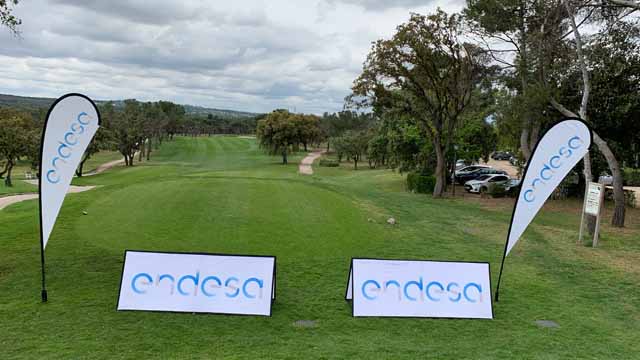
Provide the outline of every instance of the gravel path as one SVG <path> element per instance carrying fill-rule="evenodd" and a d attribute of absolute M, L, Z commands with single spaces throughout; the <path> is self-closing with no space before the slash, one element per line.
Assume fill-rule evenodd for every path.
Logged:
<path fill-rule="evenodd" d="M 85 174 L 82 176 L 90 176 L 99 174 L 113 167 L 117 166 L 121 164 L 124 164 L 124 158 L 122 159 L 116 160 L 105 163 L 98 166 L 94 171 Z"/>
<path fill-rule="evenodd" d="M 20 202 L 28 200 L 37 199 L 39 195 L 36 193 L 26 193 L 28 194 L 9 195 L 11 196 L 0 197 L 0 210 L 1 210 L 10 205 Z M 97 167 L 95 171 L 86 174 L 83 176 L 89 176 L 98 174 L 103 172 L 109 169 L 122 163 L 124 163 L 124 159 L 119 159 L 121 160 L 117 160 L 105 163 Z M 69 188 L 68 193 L 77 193 L 86 191 L 94 189 L 97 186 L 79 186 L 71 185 Z M 36 179 L 34 180 L 23 180 L 26 182 L 38 186 L 38 180 Z"/>
<path fill-rule="evenodd" d="M 0 197 L 0 210 L 12 204 L 28 200 L 37 199 L 39 195 L 36 193 L 29 193 L 27 194 L 23 194 Z M 71 185 L 69 188 L 68 193 L 77 193 L 87 191 L 95 188 L 97 186 L 77 186 Z M 38 181 L 36 180 L 25 180 L 25 182 L 37 185 Z"/>
<path fill-rule="evenodd" d="M 312 175 L 313 173 L 312 165 L 314 161 L 323 155 L 326 151 L 324 150 L 317 150 L 310 153 L 303 159 L 299 165 L 299 173 L 301 174 L 308 175 Z"/>

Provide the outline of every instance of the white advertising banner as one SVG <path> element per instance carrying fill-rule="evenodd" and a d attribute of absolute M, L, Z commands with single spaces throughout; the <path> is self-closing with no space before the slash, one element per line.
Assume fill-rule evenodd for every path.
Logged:
<path fill-rule="evenodd" d="M 506 257 L 545 202 L 569 172 L 586 154 L 591 144 L 591 131 L 583 121 L 575 119 L 569 119 L 560 122 L 547 131 L 536 146 L 527 165 L 518 198 L 515 205 L 505 251 Z"/>
<path fill-rule="evenodd" d="M 420 261 L 404 260 L 357 259 L 352 260 L 346 295 L 346 300 L 352 300 L 353 317 L 421 317 L 493 319 L 489 263 L 470 262 Z"/>
<path fill-rule="evenodd" d="M 86 96 L 79 94 L 68 94 L 58 99 L 51 107 L 47 116 L 43 133 L 41 148 L 40 178 L 39 183 L 42 248 L 45 248 L 72 179 L 85 151 L 99 127 L 100 121 L 98 110 L 93 102 Z"/>
<path fill-rule="evenodd" d="M 126 250 L 117 309 L 128 310 L 214 313 L 271 316 L 272 301 L 275 297 L 275 257 L 267 256 L 250 256 L 185 253 L 173 253 L 134 251 Z"/>

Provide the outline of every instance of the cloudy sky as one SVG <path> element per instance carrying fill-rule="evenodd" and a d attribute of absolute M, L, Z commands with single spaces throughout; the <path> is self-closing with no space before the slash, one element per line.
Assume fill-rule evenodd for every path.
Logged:
<path fill-rule="evenodd" d="M 262 1 L 132 0 L 21 0 L 14 13 L 24 21 L 18 38 L 0 28 L 0 93 L 33 96 L 57 97 L 67 92 L 82 92 L 96 99 L 113 99 L 134 98 L 147 101 L 163 99 L 188 104 L 264 113 L 278 107 L 316 113 L 340 110 L 354 78 L 358 75 L 372 41 L 391 35 L 398 24 L 407 20 L 410 12 L 426 13 L 440 7 L 449 12 L 460 11 L 465 0 L 315 0 L 295 1 L 266 0 Z"/>

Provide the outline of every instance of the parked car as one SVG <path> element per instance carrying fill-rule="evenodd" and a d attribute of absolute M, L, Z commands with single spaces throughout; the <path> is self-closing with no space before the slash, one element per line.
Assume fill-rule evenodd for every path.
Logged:
<path fill-rule="evenodd" d="M 463 185 L 470 180 L 474 180 L 483 175 L 490 175 L 494 174 L 507 175 L 506 171 L 499 170 L 489 167 L 482 167 L 484 168 L 479 168 L 475 170 L 467 172 L 462 172 L 455 175 L 455 179 L 457 183 Z"/>
<path fill-rule="evenodd" d="M 467 173 L 478 170 L 479 169 L 487 168 L 491 168 L 490 166 L 486 165 L 481 165 L 475 164 L 477 165 L 472 165 L 466 166 L 456 170 L 455 173 L 456 176 L 460 174 Z"/>
<path fill-rule="evenodd" d="M 497 160 L 510 160 L 513 156 L 510 152 L 496 151 L 491 156 L 492 159 Z"/>
<path fill-rule="evenodd" d="M 519 179 L 510 179 L 504 184 L 505 190 L 505 191 L 509 192 L 510 190 L 515 189 L 520 186 L 521 182 L 521 180 Z"/>
<path fill-rule="evenodd" d="M 599 183 L 606 185 L 612 185 L 613 183 L 613 176 L 610 175 L 605 173 L 598 178 L 598 183 Z"/>
<path fill-rule="evenodd" d="M 455 165 L 455 169 L 456 171 L 465 167 L 466 165 L 464 160 L 457 160 Z"/>
<path fill-rule="evenodd" d="M 467 181 L 464 186 L 464 187 L 467 192 L 476 193 L 486 192 L 491 184 L 498 184 L 503 185 L 508 183 L 510 179 L 507 175 L 499 174 L 489 174 L 485 175 L 482 175 L 474 180 Z"/>

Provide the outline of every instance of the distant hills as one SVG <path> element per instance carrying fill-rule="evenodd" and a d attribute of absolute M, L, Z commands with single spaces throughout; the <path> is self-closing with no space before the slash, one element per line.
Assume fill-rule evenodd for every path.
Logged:
<path fill-rule="evenodd" d="M 56 100 L 53 98 L 30 97 L 0 94 L 0 106 L 5 106 L 29 109 L 47 108 Z M 231 110 L 211 108 L 183 104 L 184 107 L 187 114 L 205 116 L 209 114 L 219 117 L 228 118 L 244 118 L 253 117 L 259 114 L 254 113 Z M 124 100 L 96 100 L 96 104 L 102 104 L 109 101 L 113 102 L 116 107 L 124 107 Z"/>

